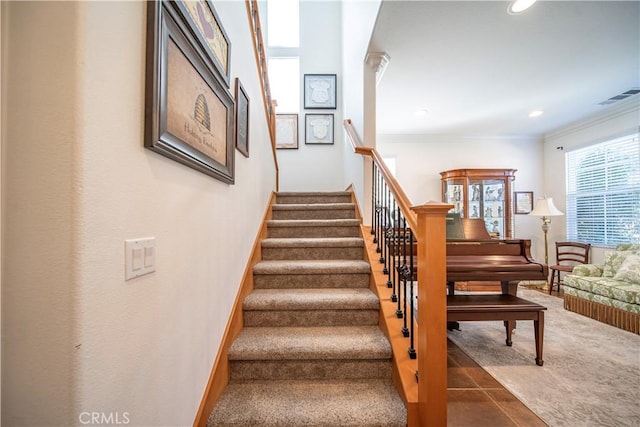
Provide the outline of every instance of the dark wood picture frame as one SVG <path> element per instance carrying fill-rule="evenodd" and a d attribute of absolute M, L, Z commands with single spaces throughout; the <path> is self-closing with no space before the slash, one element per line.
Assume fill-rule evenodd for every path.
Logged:
<path fill-rule="evenodd" d="M 304 109 L 336 109 L 337 89 L 337 78 L 336 74 L 304 74 Z"/>
<path fill-rule="evenodd" d="M 204 58 L 204 54 L 196 43 L 176 3 L 162 0 L 148 3 L 147 12 L 146 92 L 145 113 L 145 147 L 192 168 L 229 184 L 234 184 L 235 135 L 234 128 L 234 101 L 219 75 Z"/>
<path fill-rule="evenodd" d="M 314 145 L 330 145 L 334 144 L 334 114 L 305 114 L 305 144 Z"/>
<path fill-rule="evenodd" d="M 529 214 L 533 209 L 533 192 L 514 192 L 514 214 Z"/>
<path fill-rule="evenodd" d="M 212 66 L 225 83 L 227 87 L 230 87 L 230 68 L 231 44 L 229 39 L 211 0 L 197 0 L 188 2 L 180 1 L 175 1 L 175 5 L 179 9 L 184 21 L 188 26 L 191 33 L 196 39 L 202 51 L 206 53 L 206 59 Z"/>
<path fill-rule="evenodd" d="M 235 146 L 237 150 L 241 152 L 245 157 L 249 157 L 249 98 L 244 88 L 241 83 L 239 78 L 235 78 L 235 92 L 236 108 L 235 112 L 236 126 L 235 130 L 236 140 Z"/>

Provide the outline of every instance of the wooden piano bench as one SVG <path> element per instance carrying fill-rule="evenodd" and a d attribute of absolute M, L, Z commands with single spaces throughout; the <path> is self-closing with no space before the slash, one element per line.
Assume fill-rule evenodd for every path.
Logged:
<path fill-rule="evenodd" d="M 543 357 L 544 311 L 546 307 L 513 295 L 503 294 L 492 294 L 488 295 L 447 295 L 447 322 L 468 321 L 490 321 L 503 320 L 506 328 L 506 346 L 512 346 L 512 334 L 516 320 L 533 320 L 536 352 L 535 362 L 538 366 L 543 366 Z"/>

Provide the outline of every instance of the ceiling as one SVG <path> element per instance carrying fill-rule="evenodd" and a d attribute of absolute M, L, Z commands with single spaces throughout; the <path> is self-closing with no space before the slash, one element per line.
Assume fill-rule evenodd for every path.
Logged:
<path fill-rule="evenodd" d="M 528 10 L 518 15 L 507 14 L 508 1 L 413 1 L 383 0 L 368 51 L 386 53 L 390 60 L 380 79 L 377 92 L 377 132 L 383 134 L 418 134 L 522 137 L 539 136 L 612 107 L 615 103 L 604 105 L 600 103 L 640 85 L 640 1 L 538 1 Z M 540 117 L 530 118 L 529 113 L 537 109 L 545 111 Z M 638 93 L 623 102 L 640 102 Z M 426 115 L 416 116 L 416 110 L 427 110 Z"/>

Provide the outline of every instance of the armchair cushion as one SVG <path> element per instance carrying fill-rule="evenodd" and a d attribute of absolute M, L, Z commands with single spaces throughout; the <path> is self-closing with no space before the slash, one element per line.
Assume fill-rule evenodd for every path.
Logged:
<path fill-rule="evenodd" d="M 603 266 L 594 264 L 582 264 L 575 266 L 572 272 L 573 275 L 581 276 L 596 277 L 601 277 L 603 272 Z"/>

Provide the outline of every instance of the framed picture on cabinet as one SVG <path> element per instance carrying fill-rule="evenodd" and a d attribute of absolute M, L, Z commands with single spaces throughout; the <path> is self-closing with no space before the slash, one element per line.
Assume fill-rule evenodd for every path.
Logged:
<path fill-rule="evenodd" d="M 276 149 L 298 149 L 298 114 L 276 114 Z"/>
<path fill-rule="evenodd" d="M 533 207 L 533 192 L 514 192 L 514 200 L 515 214 L 528 214 L 532 211 Z"/>
<path fill-rule="evenodd" d="M 336 109 L 336 74 L 304 74 L 304 109 Z"/>
<path fill-rule="evenodd" d="M 305 114 L 305 144 L 334 144 L 334 114 Z"/>

